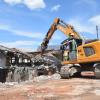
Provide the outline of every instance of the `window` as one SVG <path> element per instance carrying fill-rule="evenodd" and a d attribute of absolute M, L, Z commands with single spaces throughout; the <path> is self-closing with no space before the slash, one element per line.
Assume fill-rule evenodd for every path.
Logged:
<path fill-rule="evenodd" d="M 12 57 L 12 63 L 15 63 L 15 57 Z"/>
<path fill-rule="evenodd" d="M 91 47 L 84 47 L 84 51 L 86 56 L 90 56 L 94 54 L 95 54 L 95 52 L 93 48 Z"/>

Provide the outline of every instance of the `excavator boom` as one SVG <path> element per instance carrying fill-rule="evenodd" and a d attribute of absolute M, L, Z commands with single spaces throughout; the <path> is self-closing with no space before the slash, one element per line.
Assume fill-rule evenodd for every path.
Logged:
<path fill-rule="evenodd" d="M 56 30 L 60 30 L 62 32 L 67 36 L 69 36 L 70 33 L 73 33 L 75 38 L 78 39 L 82 39 L 78 33 L 74 30 L 73 26 L 66 24 L 65 22 L 58 18 L 55 18 L 55 19 L 49 30 L 46 35 L 41 45 L 41 53 L 43 54 L 48 45 L 49 41 Z"/>

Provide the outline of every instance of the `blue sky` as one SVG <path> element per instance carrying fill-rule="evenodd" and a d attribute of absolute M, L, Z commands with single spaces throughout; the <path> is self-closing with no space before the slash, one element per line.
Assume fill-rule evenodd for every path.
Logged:
<path fill-rule="evenodd" d="M 100 0 L 0 0 L 0 44 L 2 44 L 9 47 L 14 47 L 23 49 L 28 50 L 36 50 L 37 48 L 41 43 L 45 35 L 48 30 L 54 19 L 54 18 L 59 17 L 65 21 L 67 23 L 73 25 L 76 31 L 86 38 L 96 38 L 96 34 L 95 27 L 96 25 L 100 26 Z M 53 37 L 50 42 L 51 46 L 52 44 L 54 45 L 62 43 L 60 42 L 67 38 L 67 37 L 64 36 L 64 34 L 58 31 L 56 31 Z"/>

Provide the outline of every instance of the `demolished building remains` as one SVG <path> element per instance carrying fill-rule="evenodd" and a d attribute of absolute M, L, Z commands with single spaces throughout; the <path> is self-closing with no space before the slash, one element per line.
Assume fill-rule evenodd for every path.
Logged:
<path fill-rule="evenodd" d="M 32 71 L 33 69 L 32 64 L 31 57 L 30 55 L 19 50 L 14 48 L 12 49 L 5 47 L 0 45 L 0 82 L 4 82 L 9 81 L 7 82 L 12 81 L 16 81 L 18 82 L 27 80 L 31 78 L 32 76 Z"/>

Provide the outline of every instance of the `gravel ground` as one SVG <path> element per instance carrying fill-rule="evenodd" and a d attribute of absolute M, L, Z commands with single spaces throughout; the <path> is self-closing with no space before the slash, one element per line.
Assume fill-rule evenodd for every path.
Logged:
<path fill-rule="evenodd" d="M 90 77 L 80 78 L 64 79 L 58 79 L 61 77 L 54 77 L 58 75 L 53 75 L 55 76 L 47 76 L 47 78 L 43 79 L 44 76 L 38 77 L 31 81 L 28 81 L 20 83 L 21 84 L 15 83 L 10 83 L 0 84 L 0 100 L 100 100 L 100 80 L 92 79 Z"/>

